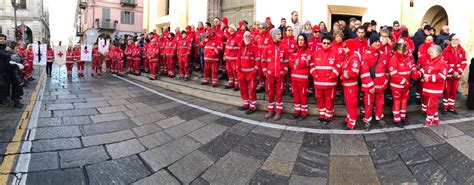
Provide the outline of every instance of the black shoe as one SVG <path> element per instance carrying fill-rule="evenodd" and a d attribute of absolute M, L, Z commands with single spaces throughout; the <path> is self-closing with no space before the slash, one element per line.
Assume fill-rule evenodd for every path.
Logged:
<path fill-rule="evenodd" d="M 223 88 L 228 89 L 232 88 L 232 86 L 227 85 Z"/>
<path fill-rule="evenodd" d="M 376 120 L 376 124 L 379 125 L 380 128 L 383 128 L 386 123 L 384 120 Z"/>
<path fill-rule="evenodd" d="M 251 114 L 257 111 L 255 110 L 257 109 L 252 109 L 248 108 L 250 109 L 245 110 L 245 114 Z"/>
<path fill-rule="evenodd" d="M 458 115 L 459 114 L 456 110 L 452 109 L 454 110 L 450 110 L 448 111 L 454 114 L 454 115 Z"/>
<path fill-rule="evenodd" d="M 350 128 L 345 125 L 343 125 L 339 128 L 342 130 L 354 130 Z"/>
<path fill-rule="evenodd" d="M 299 121 L 301 121 L 305 120 L 307 116 L 305 114 L 304 116 L 302 115 L 299 117 Z"/>
<path fill-rule="evenodd" d="M 424 117 L 428 116 L 427 115 L 426 112 L 423 112 L 422 115 Z"/>
<path fill-rule="evenodd" d="M 240 89 L 235 87 L 233 90 L 234 91 L 239 91 Z"/>
<path fill-rule="evenodd" d="M 405 125 L 409 125 L 410 123 L 406 120 L 402 120 L 401 123 Z"/>
<path fill-rule="evenodd" d="M 189 77 L 185 77 L 184 80 L 185 81 L 189 81 L 191 79 Z"/>
<path fill-rule="evenodd" d="M 340 121 L 340 125 L 346 126 L 347 122 L 346 124 L 346 121 L 342 121 L 341 123 Z"/>
<path fill-rule="evenodd" d="M 371 124 L 368 122 L 364 124 L 366 125 L 364 126 L 365 130 L 366 131 L 370 131 Z"/>
<path fill-rule="evenodd" d="M 399 128 L 404 128 L 403 123 L 394 123 L 395 126 Z"/>
<path fill-rule="evenodd" d="M 319 119 L 318 117 L 318 122 L 321 123 L 322 123 L 326 120 L 325 119 L 320 117 Z"/>
<path fill-rule="evenodd" d="M 332 120 L 330 119 L 324 119 L 323 122 L 323 124 L 328 125 L 330 124 Z"/>
<path fill-rule="evenodd" d="M 250 108 L 242 106 L 241 106 L 237 109 L 240 110 L 246 110 Z"/>
<path fill-rule="evenodd" d="M 445 110 L 441 110 L 441 114 L 443 115 L 447 115 L 447 111 Z"/>
<path fill-rule="evenodd" d="M 293 114 L 293 118 L 296 119 L 298 119 L 300 116 L 300 114 Z"/>
<path fill-rule="evenodd" d="M 22 108 L 23 107 L 23 103 L 22 105 L 18 99 L 15 100 L 13 100 L 14 104 L 13 107 L 16 108 Z"/>

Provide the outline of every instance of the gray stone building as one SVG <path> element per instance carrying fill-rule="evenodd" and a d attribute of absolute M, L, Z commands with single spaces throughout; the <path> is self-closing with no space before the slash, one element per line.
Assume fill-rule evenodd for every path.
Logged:
<path fill-rule="evenodd" d="M 19 34 L 22 40 L 28 43 L 39 41 L 43 43 L 48 43 L 50 39 L 49 18 L 48 4 L 48 0 L 16 0 L 18 5 L 17 14 L 17 23 L 19 30 L 23 30 Z M 15 31 L 14 10 L 12 4 L 12 0 L 0 0 L 0 33 L 7 35 L 8 39 L 14 40 Z"/>

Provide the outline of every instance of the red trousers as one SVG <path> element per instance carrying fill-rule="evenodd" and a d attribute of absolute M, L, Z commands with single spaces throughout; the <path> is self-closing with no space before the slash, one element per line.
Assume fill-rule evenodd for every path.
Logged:
<path fill-rule="evenodd" d="M 236 68 L 236 60 L 229 60 L 227 61 L 226 62 L 226 68 L 228 76 L 228 81 L 227 85 L 229 86 L 233 86 L 237 88 L 238 88 L 238 78 Z"/>
<path fill-rule="evenodd" d="M 134 71 L 134 69 L 133 64 L 134 66 L 133 62 L 133 58 L 131 57 L 127 57 L 127 63 L 128 69 L 128 73 L 133 73 Z"/>
<path fill-rule="evenodd" d="M 363 119 L 364 123 L 370 122 L 372 119 L 372 112 L 375 107 L 375 114 L 376 120 L 380 120 L 384 117 L 383 113 L 384 101 L 384 92 L 376 92 L 374 93 L 364 92 L 364 100 L 365 115 Z"/>
<path fill-rule="evenodd" d="M 160 55 L 159 66 L 161 66 L 160 73 L 160 75 L 166 75 L 167 73 L 167 69 L 168 71 L 166 56 L 164 55 Z"/>
<path fill-rule="evenodd" d="M 125 61 L 122 59 L 117 61 L 117 65 L 116 72 L 121 75 L 124 75 L 125 71 Z"/>
<path fill-rule="evenodd" d="M 150 59 L 149 62 L 150 67 L 148 68 L 150 69 L 149 74 L 149 78 L 154 80 L 155 79 L 156 79 L 159 67 L 159 64 L 158 59 Z"/>
<path fill-rule="evenodd" d="M 447 78 L 445 84 L 445 86 L 443 96 L 443 109 L 446 110 L 451 109 L 449 110 L 454 110 L 455 106 L 455 101 L 458 87 L 460 79 Z"/>
<path fill-rule="evenodd" d="M 70 75 L 72 75 L 73 63 L 66 63 L 67 74 Z"/>
<path fill-rule="evenodd" d="M 27 61 L 25 62 L 24 71 L 24 75 L 25 79 L 31 78 L 32 76 L 33 69 L 33 65 L 32 61 Z"/>
<path fill-rule="evenodd" d="M 394 123 L 397 124 L 401 122 L 402 120 L 406 120 L 406 113 L 407 103 L 409 96 L 409 91 L 408 89 L 404 89 L 402 90 L 392 91 L 393 99 L 393 109 Z"/>
<path fill-rule="evenodd" d="M 84 74 L 84 61 L 79 61 L 78 60 L 77 65 L 78 74 Z"/>
<path fill-rule="evenodd" d="M 219 63 L 217 62 L 205 62 L 204 71 L 204 77 L 203 82 L 207 83 L 209 82 L 209 78 L 212 77 L 212 82 L 213 85 L 217 85 L 218 81 L 218 77 Z M 212 76 L 211 75 L 212 72 Z"/>
<path fill-rule="evenodd" d="M 139 75 L 140 74 L 141 60 L 140 58 L 134 58 L 133 61 L 133 72 L 135 75 Z"/>
<path fill-rule="evenodd" d="M 178 56 L 179 72 L 180 76 L 183 77 L 189 77 L 189 56 L 180 56 L 179 58 Z"/>
<path fill-rule="evenodd" d="M 422 101 L 421 106 L 422 106 L 421 108 L 423 113 L 426 113 L 427 110 L 428 96 L 425 96 L 421 95 L 421 99 Z"/>
<path fill-rule="evenodd" d="M 167 66 L 168 71 L 167 71 L 169 76 L 175 76 L 175 56 L 166 56 L 166 60 Z"/>
<path fill-rule="evenodd" d="M 320 119 L 321 118 L 328 119 L 332 119 L 334 112 L 334 101 L 336 93 L 336 89 L 335 88 L 331 88 L 325 89 L 315 88 L 315 94 L 317 101 L 317 105 Z"/>
<path fill-rule="evenodd" d="M 282 98 L 285 88 L 285 76 L 277 77 L 270 75 L 266 77 L 266 90 L 268 94 L 268 112 L 272 112 L 274 111 L 275 103 L 275 94 L 276 96 L 276 113 L 281 113 L 283 109 L 283 105 Z"/>
<path fill-rule="evenodd" d="M 109 73 L 111 72 L 112 60 L 106 58 L 105 60 L 106 66 L 106 72 Z"/>
<path fill-rule="evenodd" d="M 111 72 L 114 73 L 118 73 L 117 66 L 118 66 L 118 62 L 115 58 L 114 60 L 111 60 Z"/>
<path fill-rule="evenodd" d="M 351 129 L 353 129 L 355 127 L 357 118 L 358 108 L 358 93 L 359 89 L 358 85 L 354 85 L 356 86 L 344 86 L 344 98 L 346 105 L 347 113 L 346 119 L 347 127 Z"/>
<path fill-rule="evenodd" d="M 146 56 L 144 59 L 143 57 L 144 65 L 144 70 L 145 72 L 149 72 L 149 60 Z"/>
<path fill-rule="evenodd" d="M 254 72 L 247 73 L 242 72 L 238 73 L 238 79 L 240 83 L 240 94 L 243 101 L 243 106 L 247 108 L 249 108 L 253 110 L 256 110 L 257 97 L 256 92 L 257 83 L 256 78 L 256 73 Z"/>
<path fill-rule="evenodd" d="M 440 97 L 430 96 L 426 96 L 427 98 L 427 109 L 426 113 L 427 117 L 426 116 L 425 124 L 429 126 L 429 125 L 433 124 L 437 125 L 439 124 L 438 107 L 439 103 L 438 102 Z"/>
<path fill-rule="evenodd" d="M 92 62 L 92 72 L 90 73 L 94 74 L 96 73 L 100 74 L 102 70 L 102 60 L 100 59 L 93 59 Z"/>
<path fill-rule="evenodd" d="M 293 95 L 294 107 L 294 114 L 297 115 L 301 114 L 302 116 L 306 116 L 308 111 L 308 100 L 307 96 L 308 94 L 309 82 L 307 81 L 302 81 L 292 80 L 291 83 Z"/>
<path fill-rule="evenodd" d="M 264 74 L 262 65 L 260 63 L 257 76 L 257 88 L 263 88 L 265 85 L 265 76 Z"/>

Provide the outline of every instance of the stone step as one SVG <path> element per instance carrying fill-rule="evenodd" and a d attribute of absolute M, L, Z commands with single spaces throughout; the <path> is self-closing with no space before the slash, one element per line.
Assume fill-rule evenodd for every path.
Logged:
<path fill-rule="evenodd" d="M 129 75 L 126 77 L 132 79 L 166 89 L 180 93 L 192 96 L 209 101 L 213 101 L 230 105 L 237 106 L 241 106 L 242 102 L 240 95 L 238 91 L 234 91 L 230 89 L 225 89 L 221 86 L 214 88 L 209 85 L 200 85 L 198 77 L 193 76 L 192 80 L 186 82 L 177 78 L 173 78 L 163 77 L 159 80 L 149 80 L 147 74 L 143 73 L 141 76 Z M 265 93 L 260 93 L 259 95 L 257 109 L 259 110 L 266 111 L 268 102 L 264 99 L 265 97 Z M 346 105 L 336 104 L 334 116 L 346 116 L 347 112 L 345 106 Z M 309 115 L 319 115 L 316 107 L 314 98 L 308 98 L 313 100 L 309 104 Z M 293 113 L 293 105 L 292 101 L 285 101 L 283 113 Z M 415 105 L 409 105 L 407 108 L 407 112 L 416 112 L 421 111 L 421 106 L 417 104 Z M 392 107 L 385 106 L 384 113 L 386 115 L 392 115 Z M 292 98 L 288 94 L 287 97 Z"/>

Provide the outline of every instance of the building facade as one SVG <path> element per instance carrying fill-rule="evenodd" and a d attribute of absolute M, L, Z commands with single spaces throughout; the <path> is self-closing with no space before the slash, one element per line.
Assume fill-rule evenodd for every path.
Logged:
<path fill-rule="evenodd" d="M 377 21 L 379 26 L 384 25 L 392 25 L 393 21 L 397 20 L 408 27 L 412 34 L 421 26 L 423 22 L 427 22 L 435 27 L 438 32 L 442 26 L 448 24 L 451 31 L 456 33 L 460 36 L 463 46 L 469 54 L 468 56 L 472 56 L 474 41 L 474 14 L 470 13 L 470 8 L 474 6 L 474 1 L 462 0 L 454 2 L 445 0 L 355 0 L 351 1 L 341 0 L 320 0 L 316 1 L 310 0 L 171 0 L 144 0 L 144 21 L 143 28 L 148 31 L 159 30 L 164 27 L 172 27 L 171 31 L 176 27 L 184 27 L 187 25 L 197 25 L 198 21 L 208 21 L 215 16 L 222 17 L 228 17 L 230 22 L 235 24 L 242 20 L 246 20 L 251 24 L 256 20 L 264 21 L 266 17 L 271 17 L 273 24 L 279 26 L 281 18 L 286 18 L 288 23 L 291 19 L 291 11 L 299 11 L 299 22 L 304 22 L 309 21 L 314 24 L 324 21 L 330 29 L 332 22 L 337 21 L 336 19 L 354 17 L 361 18 L 363 22 Z"/>
<path fill-rule="evenodd" d="M 49 19 L 48 2 L 47 0 L 16 0 L 17 6 L 18 7 L 16 12 L 17 16 L 18 38 L 26 43 L 30 43 L 40 41 L 43 43 L 49 43 L 50 39 Z M 8 39 L 15 40 L 15 25 L 14 10 L 11 0 L 0 0 L 0 33 L 7 35 Z"/>
<path fill-rule="evenodd" d="M 76 14 L 75 27 L 76 25 L 76 36 L 80 37 L 80 42 L 83 43 L 91 44 L 95 43 L 98 37 L 102 35 L 106 35 L 112 38 L 123 35 L 131 35 L 143 32 L 143 0 L 78 0 L 78 6 Z"/>

